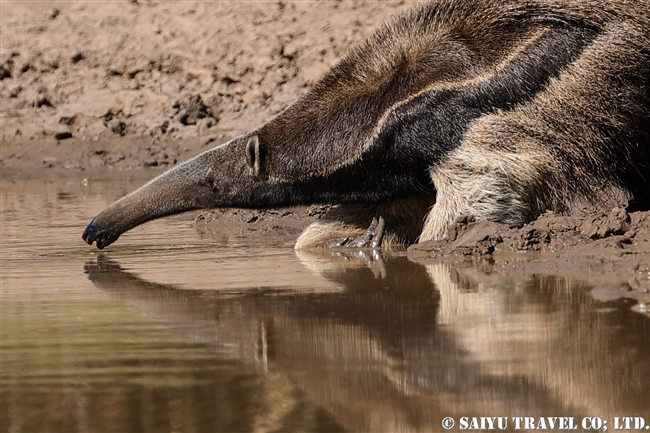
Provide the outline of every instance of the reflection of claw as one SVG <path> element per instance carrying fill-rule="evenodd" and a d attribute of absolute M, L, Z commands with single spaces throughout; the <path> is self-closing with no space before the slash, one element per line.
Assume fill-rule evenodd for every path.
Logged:
<path fill-rule="evenodd" d="M 384 218 L 380 216 L 379 219 L 373 217 L 371 224 L 363 235 L 358 238 L 353 238 L 347 237 L 340 241 L 332 244 L 331 247 L 358 248 L 380 248 L 384 234 L 385 222 Z"/>
<path fill-rule="evenodd" d="M 371 270 L 375 278 L 380 279 L 386 279 L 386 267 L 380 251 L 374 250 L 372 251 L 362 250 L 360 251 L 342 251 L 333 253 L 333 256 L 340 257 L 347 262 L 355 261 L 359 263 L 362 263 Z"/>
<path fill-rule="evenodd" d="M 382 279 L 386 279 L 386 267 L 383 259 L 381 255 L 377 252 L 373 250 L 371 259 L 368 259 L 366 263 L 372 271 L 375 278 Z"/>

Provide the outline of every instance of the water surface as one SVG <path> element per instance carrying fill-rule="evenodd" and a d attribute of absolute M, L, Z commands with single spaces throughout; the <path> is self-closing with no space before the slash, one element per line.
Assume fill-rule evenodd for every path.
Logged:
<path fill-rule="evenodd" d="M 119 432 L 348 431 L 353 432 L 442 431 L 441 420 L 448 416 L 539 416 L 602 417 L 645 416 L 650 423 L 650 320 L 630 311 L 626 302 L 600 303 L 588 296 L 591 288 L 577 280 L 545 276 L 508 277 L 480 267 L 460 268 L 437 262 L 414 263 L 405 257 L 374 254 L 295 254 L 288 240 L 269 245 L 238 233 L 213 233 L 193 229 L 191 214 L 149 223 L 124 235 L 102 253 L 82 242 L 81 232 L 92 216 L 143 181 L 73 177 L 44 179 L 2 178 L 0 223 L 2 231 L 1 373 L 0 430 L 4 432 Z"/>

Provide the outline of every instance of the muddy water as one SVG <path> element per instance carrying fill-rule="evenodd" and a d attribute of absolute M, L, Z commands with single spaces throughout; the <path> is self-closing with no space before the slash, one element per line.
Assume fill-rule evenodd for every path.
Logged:
<path fill-rule="evenodd" d="M 509 417 L 509 428 L 515 427 L 512 417 L 571 416 L 579 427 L 584 417 L 602 417 L 612 430 L 615 417 L 643 416 L 650 425 L 650 321 L 621 302 L 604 304 L 593 300 L 582 282 L 556 277 L 512 277 L 433 262 L 414 263 L 405 257 L 374 254 L 294 254 L 289 237 L 272 245 L 241 233 L 196 231 L 190 215 L 153 222 L 126 234 L 102 253 L 82 243 L 80 235 L 89 218 L 142 181 L 69 178 L 1 180 L 2 263 L 0 432 L 123 432 L 344 431 L 359 432 L 440 431 L 443 417 L 453 417 L 458 425 L 461 416 Z"/>

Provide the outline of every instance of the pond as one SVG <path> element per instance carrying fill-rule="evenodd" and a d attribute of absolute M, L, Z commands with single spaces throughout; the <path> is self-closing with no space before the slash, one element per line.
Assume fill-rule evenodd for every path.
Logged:
<path fill-rule="evenodd" d="M 403 254 L 314 252 L 296 254 L 289 238 L 270 244 L 241 234 L 194 228 L 192 214 L 151 222 L 123 235 L 118 242 L 101 252 L 81 241 L 81 233 L 90 219 L 110 203 L 144 182 L 124 176 L 85 178 L 81 176 L 2 178 L 0 223 L 2 228 L 1 377 L 0 432 L 226 432 L 243 431 L 378 432 L 443 431 L 442 419 L 452 417 L 455 431 L 472 417 L 508 417 L 508 429 L 516 429 L 515 417 L 533 417 L 537 427 L 541 417 L 568 417 L 580 430 L 586 417 L 599 417 L 614 430 L 614 423 L 650 423 L 650 319 L 631 311 L 626 301 L 603 303 L 590 297 L 591 287 L 576 279 L 538 275 L 511 276 L 490 270 L 488 265 L 462 266 L 431 260 L 413 261 Z"/>

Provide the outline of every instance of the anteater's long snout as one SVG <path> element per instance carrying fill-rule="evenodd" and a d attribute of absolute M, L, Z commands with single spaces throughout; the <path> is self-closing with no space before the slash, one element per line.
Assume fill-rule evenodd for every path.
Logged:
<path fill-rule="evenodd" d="M 82 235 L 83 240 L 90 245 L 96 243 L 97 248 L 102 249 L 116 241 L 121 234 L 148 221 L 188 211 L 241 203 L 247 203 L 250 199 L 254 169 L 259 159 L 259 151 L 256 146 L 245 146 L 249 137 L 242 136 L 234 139 L 227 143 L 205 152 L 163 173 L 135 191 L 120 199 L 95 216 L 85 229 Z M 259 142 L 254 134 L 253 144 Z"/>
<path fill-rule="evenodd" d="M 205 172 L 208 168 L 200 170 L 186 163 L 159 176 L 147 184 L 112 204 L 93 218 L 83 232 L 82 239 L 91 246 L 95 242 L 98 249 L 103 249 L 117 240 L 121 234 L 143 223 L 162 217 L 209 206 L 210 202 L 210 190 L 197 179 L 201 172 Z"/>

